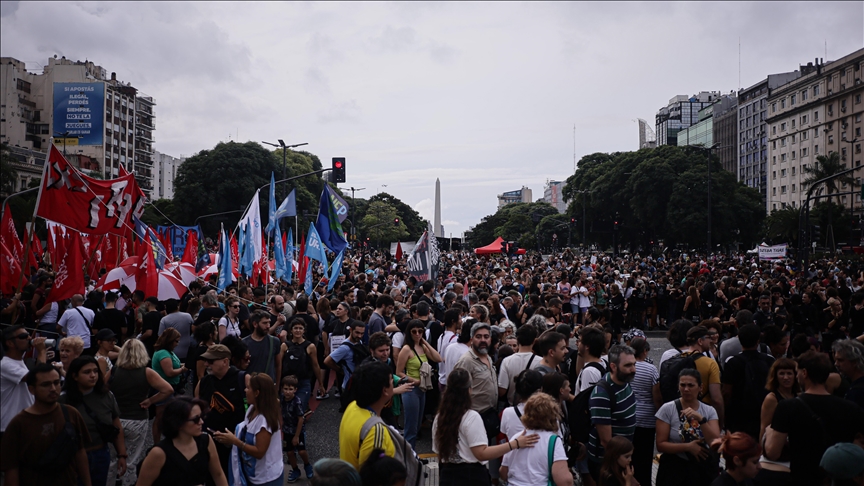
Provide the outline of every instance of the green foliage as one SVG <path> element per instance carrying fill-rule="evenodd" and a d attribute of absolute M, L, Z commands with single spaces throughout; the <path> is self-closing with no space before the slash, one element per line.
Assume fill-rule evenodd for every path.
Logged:
<path fill-rule="evenodd" d="M 3 143 L 0 147 L 0 193 L 9 194 L 15 192 L 15 190 L 18 178 L 18 172 L 13 164 L 17 163 L 17 159 L 11 154 L 7 144 Z"/>
<path fill-rule="evenodd" d="M 822 239 L 816 242 L 818 246 L 829 246 L 833 229 L 833 240 L 837 243 L 848 243 L 852 237 L 852 216 L 848 209 L 842 205 L 824 200 L 816 202 L 812 207 L 810 211 L 810 224 L 820 225 L 822 234 Z"/>
<path fill-rule="evenodd" d="M 800 213 L 798 208 L 788 207 L 787 208 L 773 211 L 766 218 L 764 222 L 764 234 L 767 243 L 772 244 L 788 243 L 791 247 L 796 247 L 798 242 L 799 224 L 799 217 Z"/>
<path fill-rule="evenodd" d="M 170 225 L 174 218 L 174 212 L 175 212 L 173 200 L 163 198 L 152 202 L 151 204 L 147 204 L 141 218 L 141 221 L 154 228 L 160 225 Z"/>
<path fill-rule="evenodd" d="M 546 202 L 535 202 L 533 203 L 516 203 L 507 205 L 498 210 L 495 214 L 485 217 L 471 232 L 469 236 L 469 244 L 474 247 L 486 246 L 500 236 L 508 241 L 516 241 L 521 248 L 531 249 L 536 248 L 537 244 L 536 228 L 544 217 L 558 215 L 557 210 Z"/>
<path fill-rule="evenodd" d="M 809 166 L 802 166 L 801 171 L 808 176 L 802 183 L 802 186 L 807 187 L 811 186 L 819 180 L 832 176 L 847 169 L 842 165 L 838 152 L 830 152 L 827 156 L 823 155 L 818 155 L 813 165 Z M 837 184 L 842 183 L 854 185 L 856 180 L 849 174 L 833 179 L 827 181 L 821 184 L 827 189 L 827 194 L 832 194 L 837 191 Z"/>
<path fill-rule="evenodd" d="M 371 202 L 366 213 L 359 224 L 360 232 L 360 238 L 369 237 L 372 243 L 381 243 L 388 244 L 392 242 L 408 236 L 408 230 L 403 218 L 394 206 L 384 201 L 380 201 Z M 393 224 L 396 218 L 400 219 L 399 224 Z"/>
<path fill-rule="evenodd" d="M 414 240 L 419 239 L 423 232 L 427 230 L 428 222 L 421 217 L 418 212 L 396 197 L 384 192 L 381 192 L 369 198 L 368 202 L 371 204 L 377 201 L 381 201 L 386 203 L 393 207 L 406 226 L 408 232 L 406 236 Z M 359 215 L 359 207 L 357 211 Z"/>
<path fill-rule="evenodd" d="M 613 221 L 619 221 L 617 244 L 634 249 L 640 246 L 646 248 L 662 239 L 667 248 L 679 243 L 703 249 L 707 238 L 707 188 L 709 151 L 696 147 L 661 146 L 655 149 L 643 149 L 633 152 L 588 155 L 579 162 L 576 173 L 567 180 L 563 193 L 570 202 L 567 212 L 581 221 L 584 201 L 589 243 L 608 249 L 612 242 Z M 758 192 L 737 182 L 734 174 L 723 171 L 717 159 L 711 156 L 712 222 L 712 244 L 729 245 L 735 241 L 748 243 L 757 240 L 765 210 Z"/>

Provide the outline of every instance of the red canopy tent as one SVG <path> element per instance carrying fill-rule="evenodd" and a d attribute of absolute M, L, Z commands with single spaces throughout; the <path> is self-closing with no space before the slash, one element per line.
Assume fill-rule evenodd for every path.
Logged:
<path fill-rule="evenodd" d="M 501 253 L 501 245 L 504 240 L 500 236 L 497 239 L 488 245 L 474 249 L 476 255 L 483 255 Z M 515 252 L 518 254 L 525 254 L 527 250 L 520 248 Z"/>

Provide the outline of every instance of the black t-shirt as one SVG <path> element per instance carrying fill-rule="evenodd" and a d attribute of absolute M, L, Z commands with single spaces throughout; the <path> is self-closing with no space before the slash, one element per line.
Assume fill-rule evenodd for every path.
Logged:
<path fill-rule="evenodd" d="M 317 345 L 319 341 L 320 332 L 317 319 L 308 314 L 295 314 L 291 320 L 292 324 L 296 320 L 302 320 L 305 325 L 305 339 Z M 289 332 L 289 336 L 291 336 L 290 329 L 290 325 L 287 329 Z"/>
<path fill-rule="evenodd" d="M 431 319 L 426 323 L 426 327 L 429 331 L 429 337 L 428 341 L 431 346 L 437 351 L 438 342 L 440 337 L 444 332 L 445 330 L 442 324 L 436 320 Z"/>
<path fill-rule="evenodd" d="M 142 334 L 149 330 L 153 331 L 149 337 L 143 338 L 141 340 L 150 355 L 154 354 L 154 347 L 158 337 L 159 326 L 163 315 L 159 312 L 154 310 L 145 314 L 142 323 Z"/>
<path fill-rule="evenodd" d="M 819 465 L 822 455 L 827 448 L 839 442 L 853 442 L 857 433 L 864 433 L 864 412 L 855 404 L 850 401 L 830 395 L 803 394 L 797 399 L 784 400 L 778 403 L 772 422 L 772 428 L 779 432 L 788 434 L 791 468 L 791 484 L 805 486 L 819 484 L 824 477 Z M 802 399 L 820 419 L 821 423 L 817 422 L 802 402 Z"/>
<path fill-rule="evenodd" d="M 711 484 L 710 486 L 753 486 L 754 484 L 752 479 L 745 478 L 742 482 L 738 482 L 733 478 L 724 470 Z"/>
<path fill-rule="evenodd" d="M 115 308 L 104 309 L 95 315 L 93 326 L 94 330 L 109 329 L 114 332 L 117 336 L 119 338 L 123 336 L 122 329 L 127 326 L 127 317 L 125 313 Z"/>
<path fill-rule="evenodd" d="M 199 383 L 199 397 L 207 403 L 210 409 L 205 418 L 204 426 L 215 431 L 222 431 L 226 429 L 233 432 L 236 425 L 244 420 L 245 414 L 244 400 L 245 394 L 245 385 L 238 377 L 239 370 L 232 365 L 222 379 L 217 379 L 215 375 L 210 374 L 205 376 Z"/>
<path fill-rule="evenodd" d="M 726 361 L 721 382 L 732 386 L 732 393 L 731 400 L 726 405 L 726 422 L 729 430 L 746 432 L 754 437 L 758 436 L 760 425 L 760 417 L 761 409 L 766 393 L 765 386 L 770 368 L 775 359 L 756 350 L 746 350 Z"/>
<path fill-rule="evenodd" d="M 217 306 L 215 307 L 202 307 L 198 314 L 198 316 L 194 323 L 196 326 L 201 324 L 205 322 L 211 321 L 215 324 L 217 324 L 219 319 L 225 315 L 225 312 Z"/>

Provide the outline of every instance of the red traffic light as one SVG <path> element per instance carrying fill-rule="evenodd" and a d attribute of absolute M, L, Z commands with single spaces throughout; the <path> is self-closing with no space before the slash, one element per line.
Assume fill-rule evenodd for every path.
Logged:
<path fill-rule="evenodd" d="M 343 162 L 338 160 L 334 162 L 334 167 L 337 168 L 342 168 L 343 166 Z"/>
<path fill-rule="evenodd" d="M 399 224 L 400 220 L 399 218 L 394 218 L 394 224 L 397 225 Z"/>

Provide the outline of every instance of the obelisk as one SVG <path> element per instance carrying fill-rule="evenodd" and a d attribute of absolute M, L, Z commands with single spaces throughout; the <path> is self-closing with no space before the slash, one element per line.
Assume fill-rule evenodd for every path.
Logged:
<path fill-rule="evenodd" d="M 435 201 L 434 220 L 433 233 L 439 237 L 443 237 L 441 225 L 441 207 L 440 184 L 440 179 L 436 178 L 435 193 Z"/>

